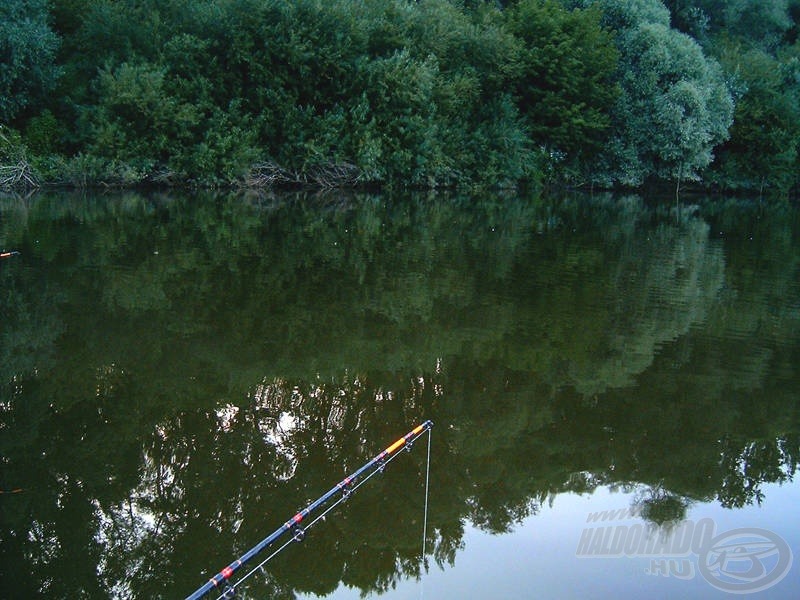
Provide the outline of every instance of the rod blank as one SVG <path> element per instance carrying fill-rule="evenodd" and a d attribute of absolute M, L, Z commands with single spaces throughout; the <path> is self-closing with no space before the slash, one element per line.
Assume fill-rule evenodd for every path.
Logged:
<path fill-rule="evenodd" d="M 224 568 L 189 596 L 185 600 L 198 600 L 211 590 L 216 589 L 225 584 L 236 571 L 252 558 L 271 545 L 285 534 L 297 528 L 302 521 L 325 505 L 337 494 L 346 494 L 351 485 L 368 472 L 378 469 L 384 462 L 401 448 L 409 444 L 433 426 L 432 421 L 426 420 L 377 455 L 349 476 L 344 479 L 319 498 L 297 513 L 290 519 L 239 558 Z"/>

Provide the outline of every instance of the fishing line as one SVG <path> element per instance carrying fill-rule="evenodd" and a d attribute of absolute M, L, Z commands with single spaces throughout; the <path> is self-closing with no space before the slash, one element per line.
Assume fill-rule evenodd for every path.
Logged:
<path fill-rule="evenodd" d="M 429 419 L 398 440 L 352 474 L 286 522 L 281 527 L 215 575 L 188 597 L 188 600 L 197 600 L 215 588 L 222 592 L 216 600 L 232 598 L 235 594 L 236 587 L 294 541 L 302 541 L 306 530 L 314 525 L 377 473 L 383 472 L 386 466 L 400 454 L 398 450 L 404 447 L 409 451 L 416 440 L 434 425 Z M 284 534 L 291 531 L 293 536 L 258 565 L 232 585 L 229 580 L 236 571 L 257 554 L 270 546 Z M 302 528 L 300 524 L 305 518 L 324 506 L 336 495 L 340 495 L 336 501 Z M 430 436 L 428 452 L 430 453 Z M 430 461 L 428 453 L 428 465 Z"/>
<path fill-rule="evenodd" d="M 275 551 L 247 573 L 231 586 L 234 590 L 255 572 L 259 570 L 282 551 L 294 542 L 298 542 L 303 541 L 304 533 L 310 529 L 315 524 L 326 516 L 330 512 L 347 499 L 347 496 L 342 496 L 317 517 L 310 522 L 302 529 L 303 534 L 298 540 L 298 536 L 292 537 Z M 350 495 L 377 473 L 381 472 L 381 469 L 376 469 L 350 490 Z M 400 454 L 396 454 L 390 459 L 385 462 L 383 466 L 387 465 Z M 225 594 L 221 594 L 216 600 L 221 600 L 225 598 Z"/>
<path fill-rule="evenodd" d="M 420 571 L 420 600 L 424 599 L 424 576 L 427 572 L 426 549 L 427 528 L 428 516 L 429 484 L 431 445 L 431 430 L 429 427 L 428 432 L 427 455 L 426 463 L 425 486 L 423 521 L 422 548 Z"/>
<path fill-rule="evenodd" d="M 431 429 L 428 429 L 428 435 L 427 454 L 426 467 L 425 488 L 423 522 L 422 554 L 423 566 L 426 566 L 425 563 L 427 529 L 428 513 L 429 485 L 430 464 L 431 450 Z"/>
<path fill-rule="evenodd" d="M 422 566 L 426 574 L 428 569 L 426 554 L 427 529 L 428 519 L 430 467 L 431 461 L 431 438 L 432 432 L 430 428 L 428 432 L 427 457 L 426 462 L 425 493 L 424 501 L 423 522 L 422 556 Z M 421 587 L 421 597 L 424 590 L 424 579 L 422 579 L 423 584 Z"/>
<path fill-rule="evenodd" d="M 383 463 L 381 467 L 377 468 L 353 487 L 348 494 L 341 497 L 324 511 L 305 526 L 302 531 L 308 531 L 315 524 L 319 521 L 324 519 L 325 516 L 339 505 L 347 500 L 349 496 L 368 481 L 375 475 L 382 472 L 387 465 L 401 455 L 399 453 L 393 455 Z M 294 542 L 301 542 L 304 535 L 300 539 L 293 537 L 291 538 L 270 555 L 239 579 L 236 583 L 229 587 L 234 590 L 243 583 L 243 582 L 286 548 Z M 228 597 L 223 593 L 215 599 L 218 600 L 224 600 Z M 405 449 L 410 450 L 412 446 L 408 445 Z M 427 455 L 429 460 L 430 454 Z"/>

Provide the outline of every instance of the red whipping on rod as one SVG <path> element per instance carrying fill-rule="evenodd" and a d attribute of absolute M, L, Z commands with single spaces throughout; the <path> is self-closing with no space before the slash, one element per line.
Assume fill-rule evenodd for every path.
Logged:
<path fill-rule="evenodd" d="M 219 598 L 234 598 L 235 588 L 273 557 L 294 541 L 302 541 L 305 536 L 305 530 L 309 528 L 376 473 L 382 471 L 389 462 L 399 455 L 398 450 L 405 448 L 410 450 L 415 440 L 431 429 L 433 425 L 432 421 L 427 420 L 396 441 L 348 477 L 344 479 L 322 496 L 297 513 L 280 527 L 239 558 L 224 568 L 189 596 L 185 600 L 198 600 L 214 589 L 220 594 Z M 289 532 L 292 537 L 232 586 L 229 581 L 233 574 L 245 564 Z M 303 528 L 301 524 L 331 502 L 336 497 L 336 501 Z M 426 514 L 427 512 L 428 472 L 426 470 Z M 430 432 L 428 442 L 428 470 L 430 465 Z M 423 531 L 423 557 L 424 561 L 424 542 L 427 531 Z M 427 513 L 424 526 L 427 530 Z"/>

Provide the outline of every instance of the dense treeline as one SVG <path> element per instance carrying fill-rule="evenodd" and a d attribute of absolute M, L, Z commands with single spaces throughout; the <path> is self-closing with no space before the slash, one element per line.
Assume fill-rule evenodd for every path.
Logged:
<path fill-rule="evenodd" d="M 134 184 L 146 182 L 212 184 L 348 183 L 435 186 L 557 181 L 578 185 L 639 185 L 653 178 L 680 184 L 689 179 L 725 188 L 770 189 L 785 193 L 798 185 L 800 126 L 800 0 L 670 0 L 520 0 L 511 2 L 440 0 L 55 0 L 6 0 L 0 9 L 0 186 L 31 185 L 42 182 Z"/>

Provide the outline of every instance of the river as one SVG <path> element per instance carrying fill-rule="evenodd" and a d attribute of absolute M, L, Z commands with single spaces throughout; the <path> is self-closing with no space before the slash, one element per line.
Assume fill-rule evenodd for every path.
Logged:
<path fill-rule="evenodd" d="M 240 598 L 553 598 L 730 597 L 731 593 L 794 599 L 800 594 L 800 485 L 793 480 L 800 460 L 800 214 L 796 207 L 730 198 L 689 198 L 677 203 L 638 196 L 572 195 L 549 199 L 511 194 L 285 194 L 141 193 L 48 194 L 0 197 L 0 250 L 20 253 L 0 260 L 0 587 L 5 598 L 183 598 L 414 426 L 429 418 L 435 426 L 380 473 L 236 588 Z"/>

